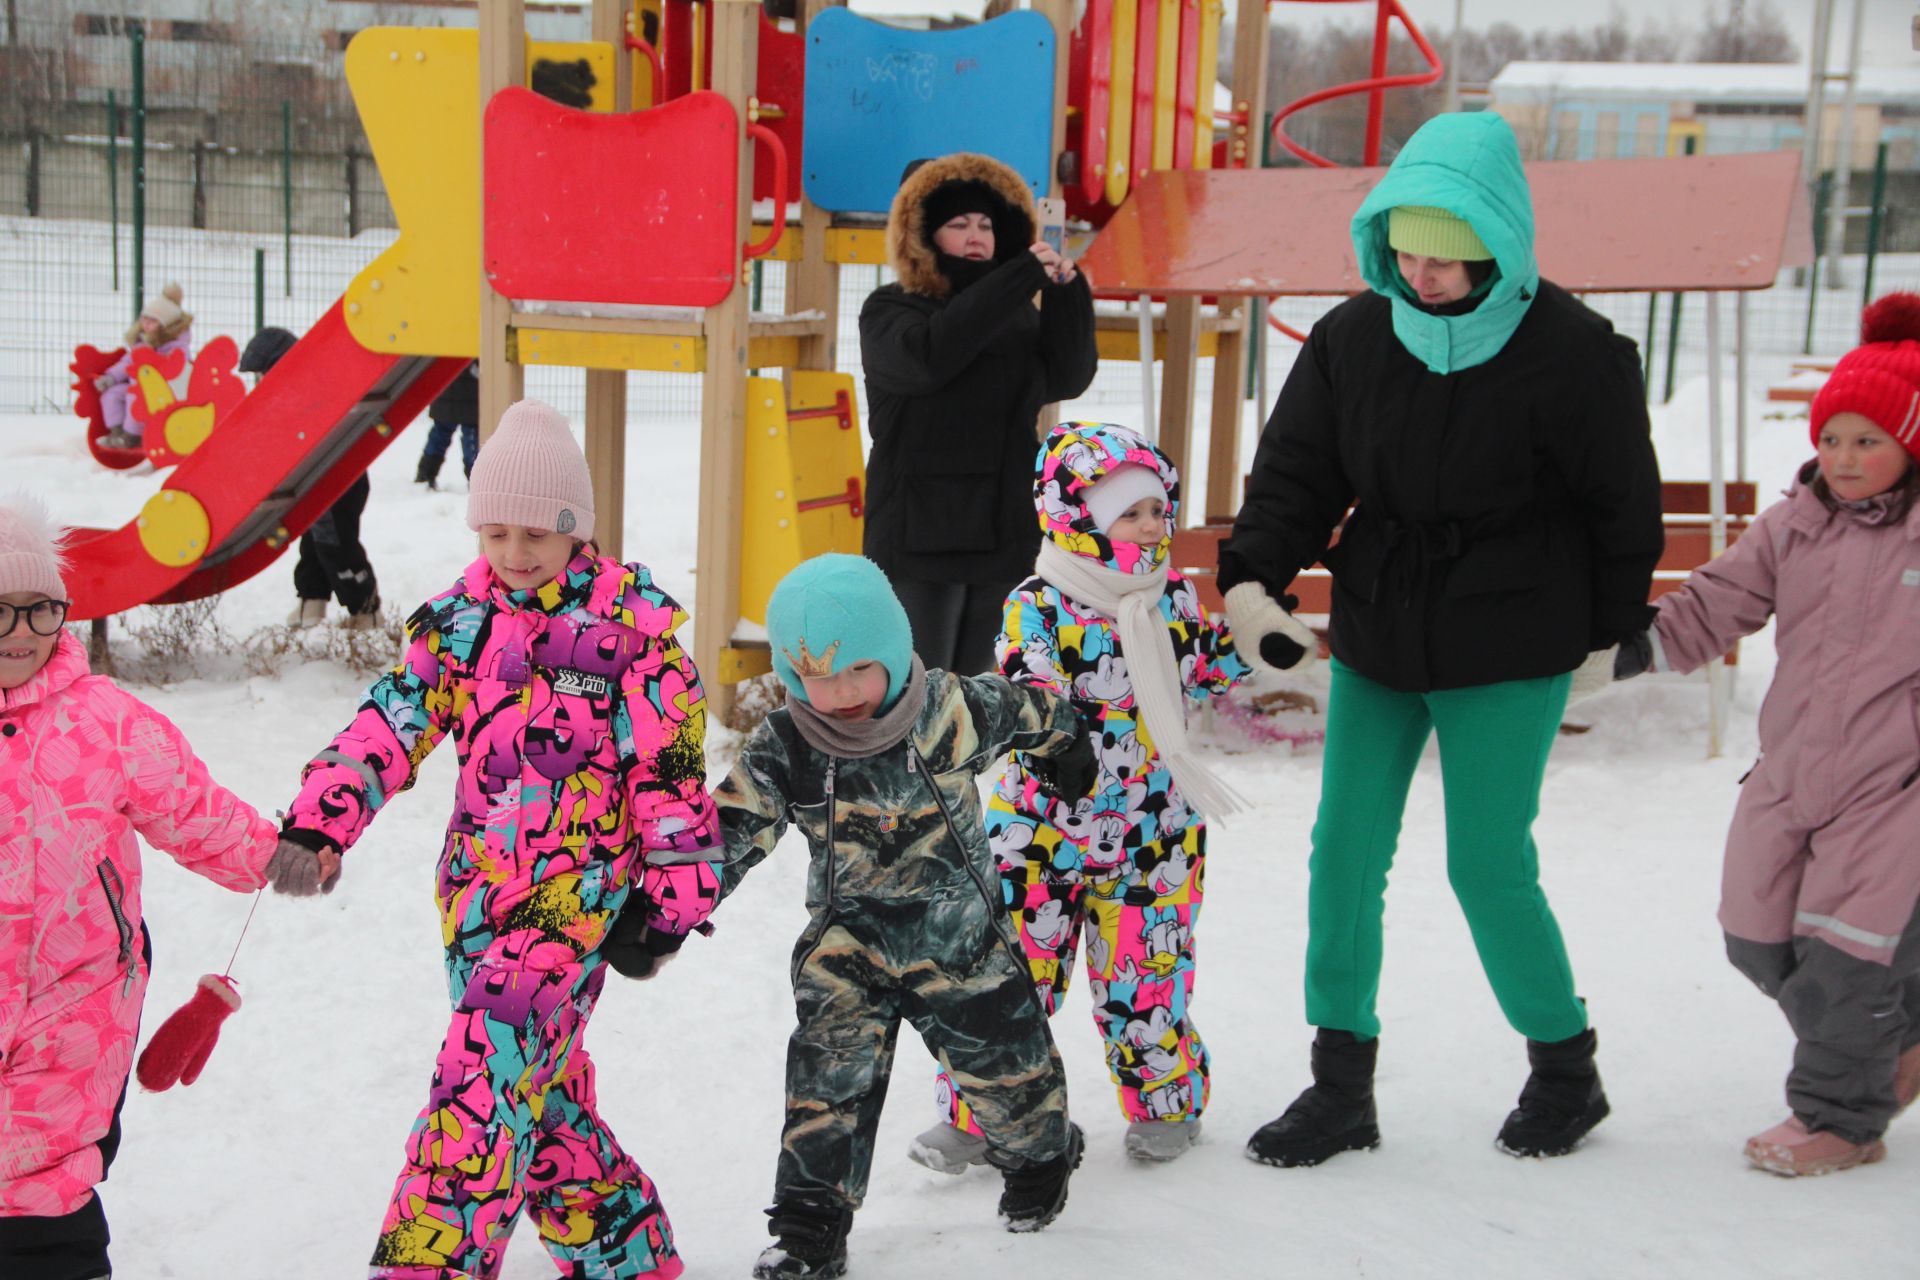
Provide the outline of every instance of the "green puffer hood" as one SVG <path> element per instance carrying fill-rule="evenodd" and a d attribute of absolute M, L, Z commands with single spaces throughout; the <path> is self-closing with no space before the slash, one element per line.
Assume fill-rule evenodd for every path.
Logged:
<path fill-rule="evenodd" d="M 1434 372 L 1443 375 L 1481 364 L 1497 355 L 1520 323 L 1538 289 L 1539 274 L 1533 251 L 1534 225 L 1530 194 L 1515 136 L 1505 120 L 1491 112 L 1441 114 L 1428 121 L 1407 142 L 1385 176 L 1356 211 L 1351 226 L 1357 264 L 1369 286 L 1392 302 L 1394 331 L 1404 348 Z M 1460 315 L 1436 315 L 1420 307 L 1408 294 L 1388 241 L 1388 212 L 1400 205 L 1434 206 L 1465 219 L 1492 253 L 1499 272 L 1475 309 Z"/>

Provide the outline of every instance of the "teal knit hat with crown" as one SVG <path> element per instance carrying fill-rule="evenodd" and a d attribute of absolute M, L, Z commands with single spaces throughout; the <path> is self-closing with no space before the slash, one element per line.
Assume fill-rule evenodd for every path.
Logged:
<path fill-rule="evenodd" d="M 766 621 L 774 669 L 794 697 L 806 701 L 801 675 L 830 677 L 861 661 L 878 661 L 890 674 L 884 705 L 891 706 L 911 675 L 913 648 L 909 618 L 879 567 L 863 556 L 831 553 L 803 562 L 782 579 L 769 598 Z"/>

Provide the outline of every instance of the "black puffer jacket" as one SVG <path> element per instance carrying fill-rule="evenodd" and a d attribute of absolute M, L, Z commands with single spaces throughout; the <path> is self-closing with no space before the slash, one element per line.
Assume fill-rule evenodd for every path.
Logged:
<path fill-rule="evenodd" d="M 1389 300 L 1371 292 L 1338 306 L 1313 328 L 1261 436 L 1242 509 L 1221 555 L 1222 588 L 1257 579 L 1276 595 L 1322 556 L 1335 579 L 1330 644 L 1336 657 L 1368 678 L 1400 691 L 1429 691 L 1559 674 L 1579 665 L 1588 652 L 1644 630 L 1652 620 L 1647 591 L 1664 542 L 1659 486 L 1635 344 L 1560 287 L 1542 280 L 1530 308 L 1499 355 L 1449 375 L 1434 374 L 1395 339 Z M 1335 547 L 1328 541 L 1351 503 L 1354 508 Z"/>
<path fill-rule="evenodd" d="M 1097 364 L 1091 296 L 1083 276 L 1066 285 L 1054 285 L 1028 248 L 1034 238 L 1033 203 L 1025 185 L 1012 170 L 986 157 L 959 154 L 923 164 L 903 184 L 888 221 L 889 256 L 899 280 L 870 294 L 861 311 L 860 332 L 872 438 L 864 550 L 890 577 L 987 584 L 1016 582 L 1030 573 L 1041 535 L 1031 505 L 1037 418 L 1044 405 L 1078 396 L 1090 384 Z M 924 225 L 924 201 L 943 181 L 982 181 L 1006 202 L 1006 212 L 995 216 L 996 269 L 956 293 L 936 262 Z"/>

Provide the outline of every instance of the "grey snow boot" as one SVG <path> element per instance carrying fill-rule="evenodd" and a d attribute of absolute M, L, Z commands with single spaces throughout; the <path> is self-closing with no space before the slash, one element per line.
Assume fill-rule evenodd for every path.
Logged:
<path fill-rule="evenodd" d="M 1201 1133 L 1202 1121 L 1198 1117 L 1182 1122 L 1173 1122 L 1154 1120 L 1131 1122 L 1125 1137 L 1124 1148 L 1129 1158 L 1146 1163 L 1165 1163 L 1177 1159 L 1196 1143 Z"/>
<path fill-rule="evenodd" d="M 915 1137 L 909 1144 L 908 1158 L 930 1170 L 951 1175 L 960 1175 L 970 1166 L 986 1164 L 987 1160 L 987 1143 L 984 1136 L 973 1134 L 949 1124 L 941 1123 L 930 1128 Z"/>

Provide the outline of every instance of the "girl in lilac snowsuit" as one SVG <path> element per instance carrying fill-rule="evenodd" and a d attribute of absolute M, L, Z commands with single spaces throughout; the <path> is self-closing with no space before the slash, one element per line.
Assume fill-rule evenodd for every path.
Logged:
<path fill-rule="evenodd" d="M 1784 500 L 1767 509 L 1726 553 L 1692 574 L 1684 588 L 1662 598 L 1646 650 L 1654 669 L 1692 671 L 1775 618 L 1778 667 L 1759 717 L 1762 757 L 1743 781 L 1726 848 L 1720 916 L 1731 961 L 1781 1006 L 1798 1039 L 1786 1091 L 1791 1117 L 1747 1142 L 1746 1158 L 1757 1167 L 1785 1176 L 1824 1173 L 1882 1159 L 1887 1123 L 1920 1093 L 1920 765 L 1920 477 L 1920 296 L 1897 293 L 1866 311 L 1863 345 L 1843 358 L 1812 404 L 1811 423 L 1818 459 L 1802 468 Z"/>
<path fill-rule="evenodd" d="M 474 465 L 467 515 L 484 551 L 453 587 L 413 613 L 402 663 L 373 685 L 355 718 L 307 768 L 282 841 L 344 854 L 444 735 L 452 733 L 460 757 L 459 787 L 436 878 L 453 1014 L 426 1105 L 414 1125 L 368 1275 L 386 1280 L 494 1280 L 518 1211 L 527 1206 L 556 1265 L 576 1280 L 670 1279 L 684 1270 L 656 1188 L 601 1119 L 582 1034 L 611 963 L 637 977 L 651 972 L 711 912 L 717 885 L 718 830 L 704 784 L 704 699 L 698 675 L 672 635 L 686 617 L 640 564 L 622 565 L 595 553 L 588 468 L 564 418 L 546 405 L 526 400 L 511 407 Z"/>
<path fill-rule="evenodd" d="M 135 322 L 124 335 L 128 350 L 94 381 L 100 393 L 102 420 L 109 432 L 101 441 L 106 447 L 136 449 L 142 447 L 144 425 L 131 417 L 130 402 L 135 393 L 133 357 L 144 346 L 163 356 L 177 352 L 192 359 L 191 325 L 194 317 L 182 309 L 183 291 L 178 283 L 169 283 L 158 296 L 147 300 Z"/>

